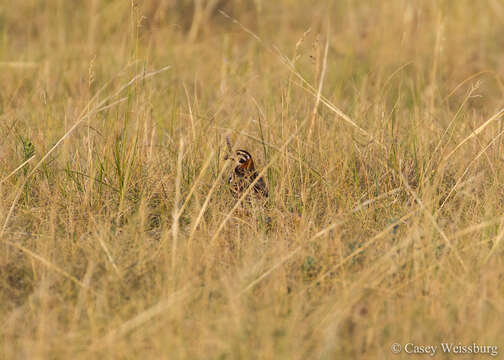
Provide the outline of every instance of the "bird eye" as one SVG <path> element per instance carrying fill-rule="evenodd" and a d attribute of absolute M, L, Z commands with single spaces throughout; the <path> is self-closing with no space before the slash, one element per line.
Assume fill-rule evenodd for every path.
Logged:
<path fill-rule="evenodd" d="M 240 163 L 244 163 L 247 161 L 245 159 L 241 158 L 239 160 Z"/>

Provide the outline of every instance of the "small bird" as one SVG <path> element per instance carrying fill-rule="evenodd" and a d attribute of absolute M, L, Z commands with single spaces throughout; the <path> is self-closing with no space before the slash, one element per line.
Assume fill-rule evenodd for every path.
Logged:
<path fill-rule="evenodd" d="M 235 156 L 227 156 L 227 158 L 236 162 L 236 163 L 228 179 L 228 183 L 232 193 L 236 198 L 240 197 L 258 176 L 251 154 L 248 151 L 241 149 L 235 151 Z M 253 191 L 256 196 L 264 198 L 268 198 L 268 189 L 263 179 L 264 178 L 259 178 L 253 186 Z"/>

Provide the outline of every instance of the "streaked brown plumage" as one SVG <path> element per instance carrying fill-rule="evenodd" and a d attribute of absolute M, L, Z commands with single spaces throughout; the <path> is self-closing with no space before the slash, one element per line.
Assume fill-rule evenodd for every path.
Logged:
<path fill-rule="evenodd" d="M 239 198 L 242 194 L 258 176 L 251 154 L 245 150 L 240 149 L 235 151 L 235 157 L 230 156 L 228 158 L 235 161 L 236 163 L 228 179 L 228 183 L 232 193 L 235 197 Z M 259 178 L 253 187 L 253 193 L 257 196 L 264 198 L 268 198 L 268 190 L 263 178 Z"/>

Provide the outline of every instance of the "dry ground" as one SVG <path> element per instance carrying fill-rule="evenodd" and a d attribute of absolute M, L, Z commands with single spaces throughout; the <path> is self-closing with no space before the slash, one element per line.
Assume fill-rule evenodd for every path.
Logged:
<path fill-rule="evenodd" d="M 504 5 L 500 0 L 420 1 L 171 0 L 117 1 L 22 0 L 0 8 L 0 358 L 4 359 L 372 359 L 407 358 L 390 353 L 393 342 L 438 345 L 442 342 L 496 345 L 504 352 L 503 294 L 504 178 L 502 113 L 504 88 Z M 226 136 L 252 153 L 270 188 L 271 197 L 265 207 L 237 204 L 224 185 L 229 166 L 224 160 Z"/>

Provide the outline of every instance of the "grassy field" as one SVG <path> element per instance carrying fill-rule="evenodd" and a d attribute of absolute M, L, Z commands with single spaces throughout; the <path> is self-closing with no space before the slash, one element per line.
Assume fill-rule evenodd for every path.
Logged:
<path fill-rule="evenodd" d="M 24 0 L 0 8 L 0 359 L 393 359 L 426 357 L 391 353 L 393 343 L 438 346 L 437 358 L 474 358 L 441 353 L 440 343 L 495 345 L 504 353 L 504 246 L 504 141 L 504 4 L 499 0 L 421 1 L 169 0 L 117 1 Z M 251 151 L 271 193 L 266 206 L 235 201 L 227 187 L 226 135 L 236 147 Z"/>

